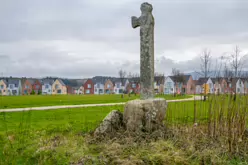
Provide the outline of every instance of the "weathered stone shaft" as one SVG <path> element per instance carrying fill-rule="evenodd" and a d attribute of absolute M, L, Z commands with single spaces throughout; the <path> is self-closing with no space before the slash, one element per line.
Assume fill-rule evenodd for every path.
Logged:
<path fill-rule="evenodd" d="M 147 3 L 143 3 L 141 6 L 141 10 L 142 14 L 139 18 L 136 17 L 132 17 L 132 26 L 133 28 L 140 27 L 140 73 L 141 93 L 141 99 L 147 99 L 154 98 L 154 18 L 152 14 L 152 5 L 151 5 Z"/>

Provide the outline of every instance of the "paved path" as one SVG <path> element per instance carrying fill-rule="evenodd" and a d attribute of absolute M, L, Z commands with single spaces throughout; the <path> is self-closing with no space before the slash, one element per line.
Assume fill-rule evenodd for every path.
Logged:
<path fill-rule="evenodd" d="M 120 103 L 112 103 L 96 104 L 91 104 L 75 105 L 70 105 L 54 106 L 37 107 L 22 108 L 6 109 L 0 109 L 0 112 L 14 112 L 27 111 L 31 111 L 36 110 L 34 111 L 43 110 L 48 110 L 61 109 L 74 108 L 87 107 L 104 106 L 110 106 L 119 105 L 123 105 L 127 102 L 122 102 Z M 186 99 L 171 100 L 167 100 L 167 102 L 177 102 L 190 101 L 194 100 L 194 97 Z M 202 98 L 199 96 L 195 96 L 195 100 L 199 100 Z"/>

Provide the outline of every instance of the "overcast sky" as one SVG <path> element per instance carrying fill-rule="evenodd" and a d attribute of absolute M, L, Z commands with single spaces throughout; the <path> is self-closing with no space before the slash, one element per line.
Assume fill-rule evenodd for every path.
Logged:
<path fill-rule="evenodd" d="M 131 16 L 140 16 L 140 4 L 144 1 L 136 0 L 42 0 L 37 1 L 31 0 L 0 0 L 0 71 L 6 76 L 25 76 L 29 77 L 58 76 L 72 78 L 84 78 L 99 75 L 117 76 L 119 68 L 135 73 L 139 73 L 139 29 L 132 29 L 131 24 Z M 156 60 L 155 64 L 156 72 L 170 74 L 172 66 L 187 72 L 194 71 L 199 68 L 199 54 L 203 48 L 207 48 L 211 49 L 213 58 L 217 58 L 232 51 L 235 45 L 239 45 L 243 53 L 248 52 L 248 1 L 244 0 L 148 0 L 147 2 L 152 3 L 154 9 L 153 12 L 155 19 L 155 56 Z"/>

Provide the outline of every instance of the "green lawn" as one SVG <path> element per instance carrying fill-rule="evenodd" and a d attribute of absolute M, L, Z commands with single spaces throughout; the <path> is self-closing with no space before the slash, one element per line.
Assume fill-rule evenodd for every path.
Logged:
<path fill-rule="evenodd" d="M 82 131 L 87 132 L 94 129 L 99 122 L 111 111 L 115 109 L 118 110 L 123 111 L 124 106 L 122 104 L 117 106 L 90 107 L 82 108 L 65 109 L 51 110 L 42 111 L 10 112 L 6 113 L 4 112 L 0 113 L 0 132 L 11 131 L 18 132 L 24 129 L 35 130 L 51 130 L 66 126 L 71 126 L 72 131 L 78 131 L 78 132 Z M 166 121 L 173 122 L 178 122 L 182 121 L 193 122 L 194 108 L 194 104 L 193 100 L 188 102 L 177 102 L 169 103 L 167 111 Z M 203 117 L 206 113 L 206 107 L 204 102 L 196 101 L 196 106 L 199 110 L 199 115 L 201 111 Z"/>
<path fill-rule="evenodd" d="M 88 104 L 109 103 L 127 102 L 127 101 L 139 98 L 139 96 L 137 95 L 130 95 L 132 96 L 125 95 L 123 99 L 120 95 L 46 95 L 48 96 L 41 95 L 36 96 L 38 95 L 33 96 L 31 95 L 29 96 L 0 96 L 0 109 L 14 108 L 33 107 L 49 106 L 60 105 L 71 105 Z M 156 97 L 162 97 L 168 100 L 177 99 L 181 99 L 193 97 L 188 95 L 184 96 L 178 96 L 174 97 L 171 95 L 161 95 Z"/>
<path fill-rule="evenodd" d="M 72 125 L 73 130 L 80 131 L 89 131 L 89 129 L 94 129 L 97 124 L 111 111 L 115 109 L 123 111 L 124 105 L 118 105 L 116 106 L 90 107 L 81 108 L 63 109 L 54 110 L 19 112 L 4 112 L 0 113 L 0 132 L 7 131 L 16 131 L 20 129 L 26 128 L 31 129 L 51 129 L 67 125 Z M 203 122 L 207 119 L 209 106 L 211 105 L 213 110 L 218 110 L 219 108 L 228 109 L 228 101 L 229 97 L 217 97 L 212 100 L 205 101 L 207 102 L 202 101 L 172 102 L 168 103 L 168 108 L 166 114 L 165 122 L 170 123 L 193 123 L 195 117 L 197 122 Z M 243 98 L 237 97 L 237 101 L 234 106 L 240 107 L 240 104 L 247 105 L 248 101 L 247 97 Z M 224 99 L 221 103 L 220 101 Z"/>
<path fill-rule="evenodd" d="M 159 164 L 182 164 L 184 163 L 189 164 L 200 164 L 202 156 L 206 156 L 210 159 L 222 162 L 218 164 L 226 164 L 240 162 L 239 158 L 235 159 L 230 158 L 217 150 L 213 151 L 211 147 L 207 150 L 195 149 L 192 154 L 192 142 L 187 148 L 191 149 L 181 150 L 187 144 L 181 146 L 175 145 L 177 141 L 172 139 L 138 145 L 135 141 L 129 145 L 122 145 L 110 142 L 105 144 L 96 142 L 93 144 L 88 144 L 85 135 L 94 130 L 104 117 L 111 111 L 115 109 L 122 111 L 124 106 L 109 106 L 107 107 L 93 107 L 69 109 L 62 109 L 46 111 L 12 112 L 9 113 L 5 112 L 0 113 L 0 164 L 71 164 L 71 162 L 77 162 L 83 158 L 81 157 L 93 159 L 96 164 L 102 164 L 97 161 L 101 151 L 105 158 L 112 159 L 111 154 L 114 159 L 130 159 L 129 155 L 134 155 L 131 160 L 136 158 L 141 160 Z M 213 101 L 190 101 L 188 102 L 172 102 L 168 104 L 165 121 L 168 124 L 189 124 L 192 128 L 194 117 L 194 108 L 196 111 L 197 122 L 204 122 L 208 115 L 207 111 Z M 217 152 L 219 159 L 216 160 L 212 152 Z M 196 144 L 202 144 L 201 138 Z M 184 139 L 178 143 L 184 144 Z M 95 164 L 90 162 L 87 164 Z M 220 104 L 217 101 L 216 105 Z"/>

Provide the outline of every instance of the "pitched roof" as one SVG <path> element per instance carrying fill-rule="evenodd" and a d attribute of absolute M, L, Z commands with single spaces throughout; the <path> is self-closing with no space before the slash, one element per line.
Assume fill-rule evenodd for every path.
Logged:
<path fill-rule="evenodd" d="M 7 86 L 7 81 L 4 79 L 0 79 L 0 82 L 2 80 Z"/>
<path fill-rule="evenodd" d="M 52 85 L 54 83 L 54 79 L 43 79 L 42 81 L 42 85 L 47 84 Z"/>
<path fill-rule="evenodd" d="M 199 78 L 196 83 L 196 85 L 201 85 L 205 84 L 208 80 L 210 78 Z"/>
<path fill-rule="evenodd" d="M 11 79 L 7 79 L 7 83 L 10 84 L 15 84 L 15 86 L 19 86 L 20 79 L 19 81 L 19 79 L 15 79 L 9 78 Z"/>
<path fill-rule="evenodd" d="M 125 83 L 127 80 L 127 78 L 112 78 L 110 79 L 114 85 L 117 83 L 124 83 L 121 85 L 125 85 Z"/>
<path fill-rule="evenodd" d="M 154 76 L 154 82 L 158 83 L 156 84 L 159 85 L 164 83 L 164 81 L 165 77 L 163 76 Z"/>
<path fill-rule="evenodd" d="M 184 75 L 185 79 L 185 82 L 188 82 L 191 76 L 192 75 Z"/>
<path fill-rule="evenodd" d="M 177 76 L 167 76 L 170 77 L 172 81 L 177 82 L 183 82 L 183 84 L 186 84 L 189 80 L 191 76 L 192 75 L 181 75 Z"/>
<path fill-rule="evenodd" d="M 64 79 L 62 80 L 66 86 L 75 87 L 73 88 L 78 88 L 82 86 L 87 80 L 85 79 Z"/>
<path fill-rule="evenodd" d="M 105 84 L 105 83 L 108 79 L 112 80 L 110 79 L 114 77 L 108 77 L 100 76 L 96 76 L 92 78 L 93 83 L 96 84 L 96 83 Z"/>
<path fill-rule="evenodd" d="M 129 79 L 129 82 L 139 83 L 140 81 L 140 77 L 133 77 Z"/>
<path fill-rule="evenodd" d="M 80 84 L 80 86 L 84 85 L 87 80 L 88 79 L 78 79 L 76 80 L 78 84 L 78 87 Z"/>
<path fill-rule="evenodd" d="M 61 84 L 61 85 L 65 86 L 65 84 L 62 79 L 57 79 Z"/>
<path fill-rule="evenodd" d="M 35 83 L 36 79 L 29 79 L 31 78 L 27 79 L 30 83 L 32 85 Z"/>

